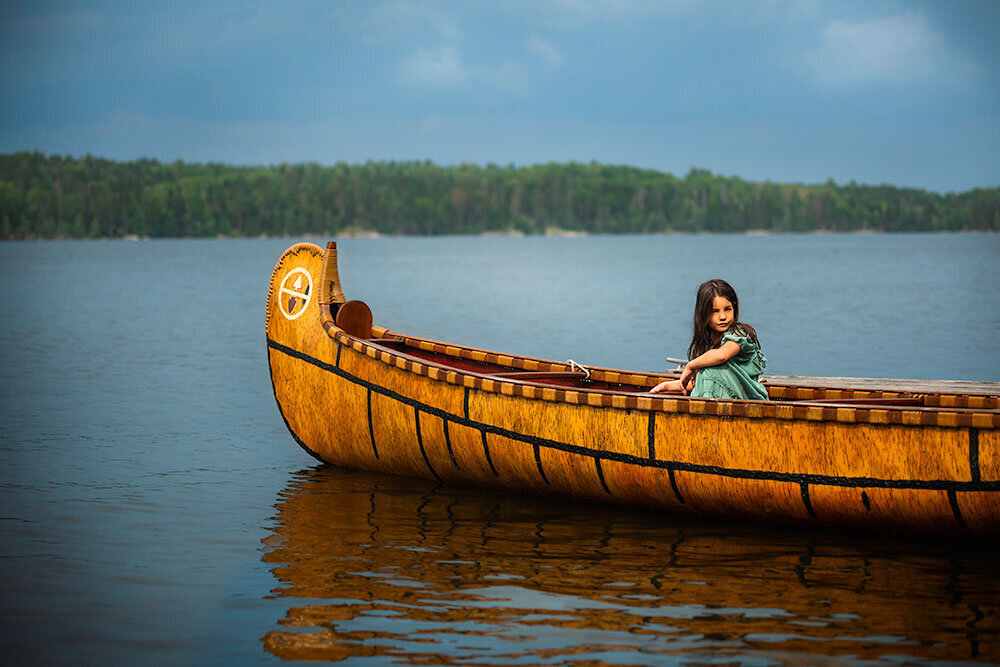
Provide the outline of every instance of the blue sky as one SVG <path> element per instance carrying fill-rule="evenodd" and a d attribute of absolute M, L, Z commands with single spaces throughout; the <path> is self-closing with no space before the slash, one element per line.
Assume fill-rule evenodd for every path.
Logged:
<path fill-rule="evenodd" d="M 773 0 L 530 0 L 442 2 L 422 0 L 231 2 L 173 0 L 169 2 L 4 2 L 0 7 L 0 152 L 29 150 L 127 160 L 141 157 L 250 164 L 429 159 L 437 163 L 520 164 L 576 160 L 649 167 L 682 175 L 695 166 L 752 180 L 881 183 L 948 191 L 1000 185 L 1000 2 L 973 2 Z"/>

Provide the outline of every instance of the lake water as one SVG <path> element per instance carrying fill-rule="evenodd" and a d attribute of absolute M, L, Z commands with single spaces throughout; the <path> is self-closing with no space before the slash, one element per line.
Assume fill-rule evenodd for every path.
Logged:
<path fill-rule="evenodd" d="M 0 578 L 0 664 L 73 663 L 243 664 L 291 659 L 342 660 L 367 664 L 811 664 L 847 661 L 866 665 L 1000 661 L 1000 587 L 995 546 L 742 525 L 453 487 L 319 466 L 289 436 L 273 403 L 262 324 L 268 277 L 280 253 L 297 239 L 0 243 Z M 1000 380 L 1000 235 L 680 236 L 649 237 L 344 239 L 340 243 L 341 274 L 348 296 L 369 302 L 377 323 L 419 335 L 495 349 L 616 367 L 658 369 L 687 350 L 694 290 L 707 277 L 726 277 L 740 294 L 742 318 L 756 326 L 772 373 Z"/>

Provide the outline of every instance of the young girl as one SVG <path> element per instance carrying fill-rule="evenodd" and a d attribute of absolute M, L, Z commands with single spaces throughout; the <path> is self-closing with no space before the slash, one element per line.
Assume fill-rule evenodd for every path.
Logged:
<path fill-rule="evenodd" d="M 679 380 L 663 382 L 653 388 L 652 392 L 681 392 L 697 397 L 768 400 L 767 392 L 757 379 L 766 366 L 766 360 L 761 351 L 755 330 L 749 325 L 739 321 L 738 299 L 734 289 L 724 280 L 714 279 L 701 284 L 698 290 L 693 321 L 693 337 L 688 352 L 689 361 L 685 367 Z"/>

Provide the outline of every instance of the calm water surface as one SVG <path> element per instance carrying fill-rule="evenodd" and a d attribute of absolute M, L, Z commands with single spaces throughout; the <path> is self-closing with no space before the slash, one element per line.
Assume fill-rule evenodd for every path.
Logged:
<path fill-rule="evenodd" d="M 292 442 L 273 403 L 266 364 L 262 311 L 271 267 L 292 240 L 0 243 L 0 458 L 1 663 L 246 663 L 296 659 L 342 660 L 375 664 L 641 663 L 678 664 L 954 663 L 1000 661 L 1000 596 L 996 548 L 929 540 L 819 533 L 695 520 L 628 509 L 468 490 L 318 466 Z M 773 373 L 999 380 L 1000 235 L 902 236 L 849 236 L 373 239 L 341 241 L 341 273 L 349 297 L 367 300 L 380 324 L 436 338 L 584 363 L 655 370 L 687 348 L 694 289 L 706 277 L 725 276 L 739 291 L 744 319 L 756 325 Z"/>

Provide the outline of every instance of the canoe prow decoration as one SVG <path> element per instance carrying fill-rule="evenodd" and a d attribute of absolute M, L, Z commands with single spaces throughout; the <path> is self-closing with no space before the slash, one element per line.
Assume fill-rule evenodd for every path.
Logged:
<path fill-rule="evenodd" d="M 320 286 L 318 292 L 318 302 L 321 319 L 325 322 L 332 321 L 332 315 L 346 300 L 340 281 L 337 254 L 336 242 L 328 242 L 323 258 L 320 279 Z"/>
<path fill-rule="evenodd" d="M 1000 528 L 1000 383 L 984 383 L 952 392 L 946 382 L 886 381 L 883 387 L 847 380 L 837 383 L 767 381 L 770 401 L 725 400 L 647 393 L 670 374 L 615 370 L 494 352 L 394 332 L 374 324 L 366 304 L 346 299 L 339 276 L 335 242 L 323 249 L 307 242 L 291 246 L 278 261 L 271 278 L 266 313 L 268 357 L 276 402 L 294 439 L 317 459 L 339 466 L 519 491 L 638 505 L 731 518 L 996 537 Z"/>

